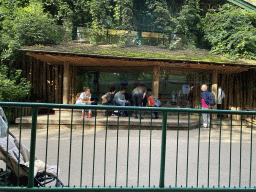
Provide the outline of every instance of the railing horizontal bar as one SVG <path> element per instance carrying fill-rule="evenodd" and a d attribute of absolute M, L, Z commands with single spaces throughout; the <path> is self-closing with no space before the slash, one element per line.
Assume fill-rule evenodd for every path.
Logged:
<path fill-rule="evenodd" d="M 225 187 L 217 188 L 212 188 L 214 187 L 208 188 L 204 187 L 206 188 L 194 187 L 196 188 L 188 187 L 185 188 L 181 187 L 175 187 L 171 188 L 167 187 L 163 188 L 156 187 L 152 188 L 144 187 L 131 187 L 127 188 L 119 187 L 105 187 L 107 188 L 99 187 L 54 187 L 36 188 L 38 187 L 30 188 L 25 188 L 14 187 L 10 188 L 4 187 L 0 187 L 1 192 L 2 191 L 41 191 L 39 192 L 48 191 L 93 191 L 97 192 L 104 191 L 104 192 L 109 191 L 109 192 L 114 191 L 160 191 L 180 191 L 184 192 L 195 191 L 217 191 L 221 192 L 228 191 L 235 191 L 233 190 L 240 191 L 256 191 L 256 188 L 223 188 Z"/>
<path fill-rule="evenodd" d="M 246 111 L 220 110 L 210 109 L 212 110 L 204 109 L 199 109 L 183 108 L 179 108 L 159 107 L 146 107 L 128 106 L 124 106 L 96 105 L 88 105 L 84 106 L 72 104 L 59 104 L 39 103 L 18 102 L 0 102 L 0 106 L 5 107 L 10 106 L 15 107 L 46 107 L 53 108 L 74 109 L 100 109 L 105 110 L 110 109 L 123 110 L 127 110 L 134 111 L 132 110 L 151 111 L 161 111 L 171 112 L 192 113 L 196 113 L 223 114 L 228 114 L 247 115 L 255 115 L 256 111 Z"/>

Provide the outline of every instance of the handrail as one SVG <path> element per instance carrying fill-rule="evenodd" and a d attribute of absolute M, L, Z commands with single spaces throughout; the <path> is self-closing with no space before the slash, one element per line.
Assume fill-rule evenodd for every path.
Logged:
<path fill-rule="evenodd" d="M 121 106 L 101 105 L 86 105 L 84 106 L 72 104 L 59 104 L 43 103 L 39 103 L 19 102 L 0 102 L 0 106 L 5 107 L 7 107 L 11 105 L 13 107 L 34 107 L 38 108 L 43 107 L 48 108 L 52 108 L 73 109 L 87 109 L 108 110 L 106 109 L 113 110 L 113 109 L 120 110 L 127 110 L 134 111 L 132 110 L 145 111 L 156 111 L 169 112 L 167 111 L 186 113 L 204 113 L 206 112 L 212 114 L 226 114 L 247 115 L 254 115 L 256 111 L 252 111 L 236 110 L 238 111 L 232 110 L 219 110 L 213 109 L 209 110 L 205 109 L 182 108 L 162 107 L 161 108 L 157 107 L 148 107 L 128 106 Z"/>

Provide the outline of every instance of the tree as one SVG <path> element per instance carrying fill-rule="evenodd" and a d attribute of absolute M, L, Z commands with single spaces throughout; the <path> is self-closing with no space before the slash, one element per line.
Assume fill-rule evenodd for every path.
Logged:
<path fill-rule="evenodd" d="M 3 33 L 9 36 L 14 40 L 18 40 L 21 45 L 45 44 L 46 43 L 57 43 L 61 41 L 61 33 L 58 29 L 58 27 L 55 23 L 53 18 L 48 13 L 44 13 L 44 11 L 41 3 L 32 1 L 28 6 L 24 7 L 15 7 L 13 10 L 11 15 L 8 14 L 8 12 L 3 13 L 4 17 L 3 24 Z"/>
<path fill-rule="evenodd" d="M 19 54 L 19 50 L 21 46 L 28 45 L 40 44 L 53 43 L 58 43 L 62 41 L 63 33 L 55 23 L 53 18 L 49 14 L 45 13 L 42 4 L 39 2 L 35 2 L 31 1 L 28 5 L 24 3 L 20 5 L 19 1 L 10 1 L 4 0 L 1 5 L 1 21 L 1 35 L 0 39 L 1 45 L 1 64 L 7 65 L 9 66 L 16 62 L 15 60 Z"/>
<path fill-rule="evenodd" d="M 184 37 L 182 40 L 184 45 L 185 44 L 186 45 L 195 43 L 193 39 L 194 36 L 200 37 L 202 34 L 201 35 L 200 25 L 202 17 L 201 16 L 201 11 L 202 11 L 200 7 L 199 0 L 187 0 L 185 5 L 182 6 L 182 9 L 178 15 L 178 16 L 176 19 L 176 33 L 178 33 L 184 35 Z"/>
<path fill-rule="evenodd" d="M 211 50 L 214 53 L 225 55 L 234 58 L 245 58 L 256 59 L 256 13 L 240 9 L 237 9 L 231 5 L 225 4 L 218 11 L 214 10 L 209 11 L 204 19 L 203 24 L 203 28 L 205 33 L 205 37 L 210 43 L 212 47 Z"/>
<path fill-rule="evenodd" d="M 1 42 L 0 51 L 0 101 L 17 101 L 23 98 L 29 94 L 31 86 L 31 83 L 21 76 L 22 72 L 16 68 L 16 64 L 20 62 L 21 53 L 19 50 L 22 46 L 29 45 L 51 43 L 59 43 L 62 39 L 63 33 L 59 29 L 51 15 L 45 13 L 42 5 L 40 1 L 16 0 L 9 1 L 7 0 L 2 0 L 0 4 L 0 44 Z"/>

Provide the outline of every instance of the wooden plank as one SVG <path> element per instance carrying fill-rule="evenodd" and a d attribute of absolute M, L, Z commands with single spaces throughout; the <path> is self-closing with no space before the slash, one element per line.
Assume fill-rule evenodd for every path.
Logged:
<path fill-rule="evenodd" d="M 41 93 L 40 88 L 41 88 L 41 84 L 39 80 L 40 74 L 39 72 L 41 71 L 40 67 L 40 63 L 39 60 L 36 60 L 34 64 L 35 64 L 34 71 L 35 69 L 35 79 L 36 85 L 35 83 L 36 87 L 36 91 L 37 99 L 38 100 L 40 96 L 40 100 L 42 96 L 40 93 Z"/>
<path fill-rule="evenodd" d="M 62 99 L 63 97 L 63 66 L 60 66 L 59 79 L 59 103 L 63 103 Z"/>
<path fill-rule="evenodd" d="M 73 71 L 73 67 L 71 64 L 69 67 L 69 82 L 68 80 L 69 86 L 69 92 L 68 103 L 71 104 L 72 104 L 72 81 Z"/>
<path fill-rule="evenodd" d="M 156 98 L 159 98 L 159 84 L 160 72 L 160 68 L 159 66 L 155 66 L 153 69 L 153 82 L 152 89 L 153 93 Z"/>
<path fill-rule="evenodd" d="M 75 103 L 75 97 L 76 95 L 75 90 L 76 80 L 75 82 L 76 78 L 76 73 L 77 67 L 75 66 L 73 66 L 73 70 L 71 71 L 73 71 L 72 78 L 72 103 Z M 97 92 L 99 92 L 98 90 Z"/>
<path fill-rule="evenodd" d="M 69 86 L 70 76 L 69 71 L 70 73 L 69 66 L 68 62 L 65 62 L 64 64 L 63 79 L 63 104 L 68 104 L 69 102 L 69 91 L 70 87 Z"/>
<path fill-rule="evenodd" d="M 197 83 L 195 83 L 194 86 L 194 94 L 193 98 L 194 102 L 194 106 L 193 107 L 197 109 L 201 108 L 200 107 L 201 100 L 201 96 L 200 93 L 201 93 L 200 89 L 201 89 L 199 84 Z M 196 82 L 200 82 L 200 77 L 198 73 L 194 73 L 194 81 Z"/>
<path fill-rule="evenodd" d="M 51 103 L 55 103 L 55 95 L 54 97 L 55 93 L 55 83 L 54 79 L 55 75 L 55 65 L 53 65 L 51 71 Z"/>
<path fill-rule="evenodd" d="M 77 80 L 76 82 L 77 78 L 76 79 L 77 76 L 78 68 L 76 65 L 75 70 L 74 83 L 74 92 L 75 90 L 74 95 L 74 100 L 77 93 L 76 90 L 77 92 Z M 100 89 L 97 90 L 99 90 L 98 94 L 100 95 Z M 99 82 L 98 85 L 100 85 Z M 100 87 L 99 86 L 99 88 L 100 88 Z M 99 98 L 99 97 L 98 96 L 98 98 Z"/>
<path fill-rule="evenodd" d="M 47 68 L 46 64 L 47 65 L 46 63 L 42 63 L 42 74 L 41 72 L 42 76 L 42 85 L 43 85 L 42 89 L 43 93 L 43 102 L 47 102 L 47 97 L 46 99 L 47 95 Z"/>
<path fill-rule="evenodd" d="M 228 75 L 229 82 L 228 85 L 228 93 L 226 94 L 228 97 L 228 108 L 230 111 L 233 105 L 233 75 L 231 74 L 232 75 Z M 230 118 L 231 116 L 229 113 L 228 117 Z"/>
<path fill-rule="evenodd" d="M 51 99 L 51 93 L 50 95 L 51 91 L 51 72 L 50 67 L 52 66 L 48 65 L 47 66 L 47 89 L 48 101 L 46 102 L 50 103 Z"/>
<path fill-rule="evenodd" d="M 59 67 L 60 66 L 56 65 L 55 73 L 54 80 L 55 83 L 54 88 L 55 103 L 58 103 L 59 101 L 59 87 L 58 89 L 59 83 Z"/>
<path fill-rule="evenodd" d="M 250 76 L 248 77 L 250 77 L 250 81 L 248 82 L 250 82 L 248 88 L 248 96 L 249 96 L 248 100 L 248 104 L 251 108 L 252 107 L 254 102 L 253 101 L 253 91 L 250 86 L 251 85 L 253 85 L 253 76 L 252 72 L 250 72 Z"/>
<path fill-rule="evenodd" d="M 240 74 L 236 74 L 236 89 L 234 93 L 236 93 L 236 110 L 239 110 L 237 111 L 241 110 L 241 95 L 242 89 L 241 91 L 241 86 L 240 82 L 241 82 Z M 237 119 L 236 117 L 237 120 L 241 120 L 241 115 L 237 115 Z"/>
<path fill-rule="evenodd" d="M 36 62 L 35 58 L 32 58 L 31 71 L 31 77 L 33 84 L 33 94 L 36 94 L 36 89 L 37 85 L 36 87 L 36 81 L 34 80 L 36 80 L 35 76 L 36 76 L 35 72 L 36 74 L 35 65 L 35 60 Z"/>

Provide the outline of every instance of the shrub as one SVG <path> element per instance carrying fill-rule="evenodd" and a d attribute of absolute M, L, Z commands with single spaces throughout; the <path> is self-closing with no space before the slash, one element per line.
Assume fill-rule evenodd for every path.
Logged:
<path fill-rule="evenodd" d="M 211 50 L 214 53 L 220 54 L 234 58 L 245 58 L 256 59 L 256 53 L 255 55 L 256 45 L 256 31 L 255 26 L 256 22 L 256 14 L 252 12 L 240 9 L 235 9 L 232 5 L 225 4 L 220 8 L 218 12 L 214 10 L 208 13 L 204 19 L 203 23 L 203 27 L 205 34 L 205 38 L 210 42 L 212 47 Z"/>
<path fill-rule="evenodd" d="M 43 8 L 41 3 L 32 1 L 27 7 L 14 7 L 12 11 L 6 8 L 4 9 L 2 4 L 3 12 L 3 18 L 4 16 L 3 25 L 3 32 L 6 36 L 10 36 L 13 40 L 17 40 L 21 45 L 30 45 L 39 44 L 54 43 L 58 43 L 62 41 L 63 34 L 55 23 L 53 18 L 48 14 L 44 12 Z M 12 13 L 10 16 L 10 11 Z"/>
<path fill-rule="evenodd" d="M 4 66 L 1 66 L 0 71 L 0 101 L 18 101 L 22 99 L 28 95 L 30 91 L 31 85 L 32 84 L 25 79 L 26 78 L 21 78 L 21 70 L 14 70 L 14 72 L 9 78 L 8 75 L 8 71 L 9 71 L 8 67 Z"/>

